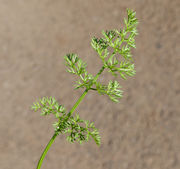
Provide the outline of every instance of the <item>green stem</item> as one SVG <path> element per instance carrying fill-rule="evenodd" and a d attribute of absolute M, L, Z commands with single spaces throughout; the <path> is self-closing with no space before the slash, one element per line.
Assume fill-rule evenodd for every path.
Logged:
<path fill-rule="evenodd" d="M 72 115 L 72 114 L 78 106 L 82 100 L 83 100 L 85 96 L 88 92 L 88 89 L 86 89 L 76 102 L 70 111 L 70 115 Z"/>
<path fill-rule="evenodd" d="M 104 71 L 105 67 L 103 65 L 102 67 L 98 73 L 96 75 L 94 79 L 95 82 L 103 71 Z"/>
<path fill-rule="evenodd" d="M 40 158 L 36 169 L 40 169 L 43 161 L 48 151 L 55 139 L 58 134 L 56 133 L 55 133 L 50 140 L 44 150 Z"/>
<path fill-rule="evenodd" d="M 49 149 L 54 141 L 58 134 L 56 131 L 48 143 L 43 152 L 40 158 L 36 169 L 40 169 L 42 165 L 42 163 Z M 80 103 L 84 98 L 88 92 L 89 89 L 86 89 L 83 93 L 79 98 L 71 109 L 69 113 L 70 113 L 71 116 L 72 114 L 76 109 Z M 104 65 L 96 75 L 94 79 L 94 81 L 96 81 L 105 68 Z"/>

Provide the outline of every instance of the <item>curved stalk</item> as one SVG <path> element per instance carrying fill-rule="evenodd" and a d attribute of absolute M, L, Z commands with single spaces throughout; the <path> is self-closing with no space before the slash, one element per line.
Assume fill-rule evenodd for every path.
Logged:
<path fill-rule="evenodd" d="M 56 133 L 55 133 L 50 140 L 44 150 L 40 158 L 36 169 L 40 169 L 43 161 L 48 151 L 55 139 L 58 134 Z"/>

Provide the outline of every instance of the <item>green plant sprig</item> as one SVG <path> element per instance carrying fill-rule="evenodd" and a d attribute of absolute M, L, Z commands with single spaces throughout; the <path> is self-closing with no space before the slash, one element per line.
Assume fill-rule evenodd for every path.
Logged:
<path fill-rule="evenodd" d="M 98 129 L 95 127 L 94 123 L 81 119 L 77 112 L 74 116 L 73 114 L 80 103 L 85 97 L 89 90 L 93 90 L 97 92 L 102 95 L 106 95 L 114 102 L 119 102 L 119 99 L 122 98 L 122 93 L 121 87 L 117 81 L 110 80 L 108 84 L 101 84 L 98 80 L 99 77 L 106 68 L 114 77 L 120 75 L 121 78 L 125 79 L 129 76 L 134 76 L 135 72 L 131 49 L 135 47 L 135 37 L 138 33 L 137 32 L 137 26 L 138 22 L 135 16 L 136 13 L 132 9 L 127 9 L 128 18 L 124 20 L 125 27 L 119 30 L 114 30 L 102 31 L 103 37 L 99 38 L 93 37 L 91 43 L 91 45 L 98 54 L 102 62 L 102 66 L 98 73 L 94 76 L 86 71 L 87 64 L 76 54 L 68 54 L 64 57 L 68 72 L 75 75 L 79 77 L 75 84 L 75 89 L 81 88 L 85 89 L 83 93 L 76 102 L 70 111 L 67 111 L 63 105 L 59 105 L 55 98 L 51 97 L 44 97 L 39 100 L 33 104 L 32 109 L 36 111 L 40 110 L 43 116 L 51 114 L 55 116 L 56 120 L 53 124 L 55 133 L 48 143 L 41 156 L 36 169 L 40 169 L 43 161 L 48 151 L 55 139 L 59 134 L 67 134 L 67 140 L 72 143 L 77 142 L 82 143 L 92 138 L 97 143 L 95 144 L 100 145 L 101 140 Z"/>
<path fill-rule="evenodd" d="M 49 97 L 43 97 L 43 98 L 39 100 L 39 102 L 34 103 L 34 105 L 32 107 L 35 111 L 40 110 L 42 111 L 41 115 L 45 115 L 54 114 L 54 115 L 57 120 L 57 121 L 53 123 L 53 124 L 55 131 L 56 134 L 60 134 L 58 133 L 64 134 L 69 133 L 68 137 L 67 135 L 67 140 L 71 142 L 73 142 L 77 141 L 80 143 L 82 143 L 84 141 L 88 141 L 90 137 L 90 136 L 95 140 L 96 144 L 100 145 L 100 139 L 98 130 L 95 128 L 94 123 L 90 123 L 90 122 L 86 120 L 82 120 L 78 114 L 77 114 L 74 116 L 73 117 L 70 111 L 68 114 L 63 105 L 59 105 L 55 98 Z"/>

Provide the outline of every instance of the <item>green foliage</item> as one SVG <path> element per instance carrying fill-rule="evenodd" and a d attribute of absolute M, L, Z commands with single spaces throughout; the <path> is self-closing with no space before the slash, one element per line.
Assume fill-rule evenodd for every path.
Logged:
<path fill-rule="evenodd" d="M 132 55 L 131 52 L 131 48 L 135 48 L 135 39 L 134 39 L 137 34 L 137 29 L 136 29 L 138 22 L 136 18 L 135 17 L 135 12 L 127 8 L 128 20 L 124 19 L 125 26 L 123 29 L 117 30 L 101 31 L 104 36 L 104 38 L 100 38 L 98 41 L 98 38 L 93 38 L 91 43 L 92 47 L 96 50 L 102 60 L 104 67 L 108 69 L 112 74 L 113 75 L 117 76 L 117 73 L 119 73 L 123 79 L 126 79 L 125 75 L 128 76 L 133 76 L 135 73 Z M 111 49 L 112 52 L 109 52 L 108 49 Z M 120 55 L 121 56 L 123 57 L 121 59 Z"/>
<path fill-rule="evenodd" d="M 93 138 L 97 145 L 100 145 L 100 139 L 99 132 L 97 128 L 95 128 L 94 123 L 90 123 L 89 121 L 80 119 L 79 115 L 74 116 L 76 117 L 71 117 L 69 121 L 69 128 L 64 132 L 70 134 L 67 138 L 67 140 L 73 143 L 73 142 L 77 141 L 81 144 L 83 141 L 87 141 L 91 138 Z"/>
<path fill-rule="evenodd" d="M 86 70 L 86 63 L 81 60 L 76 54 L 67 54 L 64 58 L 66 62 L 66 66 L 68 67 L 67 71 L 70 73 L 75 74 L 79 76 L 83 74 L 85 74 Z"/>
<path fill-rule="evenodd" d="M 100 57 L 103 64 L 103 68 L 108 70 L 110 72 L 115 76 L 120 75 L 120 77 L 126 80 L 128 76 L 134 76 L 136 72 L 134 68 L 133 57 L 132 59 L 131 48 L 135 48 L 135 39 L 134 39 L 137 34 L 137 29 L 136 29 L 138 22 L 135 16 L 135 12 L 127 8 L 128 19 L 124 19 L 125 28 L 118 30 L 112 30 L 102 31 L 103 37 L 99 38 L 93 37 L 91 44 Z M 86 88 L 88 90 L 92 89 L 97 91 L 101 94 L 107 94 L 111 100 L 117 103 L 122 96 L 122 91 L 117 88 L 121 88 L 116 80 L 115 82 L 110 81 L 108 85 L 103 85 L 97 82 L 97 78 L 87 72 L 86 68 L 87 64 L 80 59 L 76 54 L 68 54 L 65 56 L 66 66 L 68 67 L 67 71 L 71 73 L 79 76 L 80 78 L 76 83 L 76 89 L 82 88 Z"/>
<path fill-rule="evenodd" d="M 39 99 L 39 101 L 34 103 L 32 107 L 32 108 L 34 111 L 38 111 L 40 109 L 42 113 L 41 114 L 41 115 L 45 115 L 54 114 L 56 118 L 58 118 L 62 115 L 60 114 L 64 114 L 66 110 L 65 110 L 64 106 L 58 104 L 58 102 L 54 99 L 56 98 L 51 97 L 47 98 L 49 97 L 44 97 L 41 99 Z"/>
<path fill-rule="evenodd" d="M 80 144 L 85 141 L 87 141 L 91 138 L 93 138 L 97 145 L 100 145 L 100 140 L 99 131 L 95 128 L 94 123 L 90 123 L 89 121 L 83 120 L 80 118 L 78 114 L 77 113 L 74 117 L 71 113 L 67 113 L 64 107 L 64 106 L 58 104 L 58 102 L 54 99 L 56 98 L 48 97 L 43 97 L 43 98 L 33 104 L 32 108 L 34 111 L 38 111 L 39 109 L 42 113 L 40 114 L 44 116 L 46 115 L 53 114 L 57 120 L 53 125 L 56 133 L 58 134 L 61 133 L 63 134 L 68 133 L 67 140 L 73 143 L 74 142 L 76 141 L 80 143 Z"/>
<path fill-rule="evenodd" d="M 122 97 L 122 91 L 120 89 L 121 87 L 117 81 L 110 81 L 108 85 L 106 86 L 107 85 L 103 85 L 98 82 L 96 84 L 96 89 L 100 95 L 101 94 L 104 95 L 104 94 L 108 95 L 110 99 L 114 102 L 118 102 L 119 101 L 118 99 Z"/>
<path fill-rule="evenodd" d="M 107 85 L 102 84 L 98 82 L 98 78 L 106 68 L 114 77 L 120 75 L 121 78 L 125 79 L 129 76 L 135 75 L 135 72 L 132 54 L 130 49 L 135 48 L 135 37 L 138 33 L 136 28 L 138 23 L 137 19 L 135 17 L 135 12 L 127 8 L 128 19 L 124 19 L 124 28 L 117 30 L 116 29 L 112 30 L 102 31 L 103 37 L 99 38 L 93 37 L 91 43 L 92 47 L 97 53 L 102 61 L 102 67 L 98 73 L 94 76 L 88 73 L 86 69 L 87 65 L 82 59 L 78 57 L 78 55 L 72 53 L 68 54 L 64 57 L 68 72 L 78 76 L 80 80 L 76 80 L 75 89 L 84 88 L 85 90 L 83 94 L 74 105 L 72 109 L 68 113 L 63 106 L 58 104 L 58 102 L 53 98 L 44 97 L 37 102 L 31 108 L 36 111 L 41 109 L 42 115 L 46 115 L 53 114 L 57 120 L 53 125 L 55 129 L 55 132 L 57 135 L 61 133 L 64 134 L 68 134 L 67 139 L 68 141 L 73 142 L 77 141 L 77 142 L 81 143 L 90 139 L 88 138 L 93 138 L 96 144 L 100 145 L 100 138 L 98 130 L 95 128 L 94 124 L 87 121 L 83 120 L 77 115 L 73 116 L 72 114 L 89 90 L 93 90 L 97 92 L 102 95 L 107 95 L 113 102 L 118 102 L 122 95 L 122 90 L 120 90 L 121 87 L 117 81 L 111 81 L 111 79 Z"/>
<path fill-rule="evenodd" d="M 80 80 L 77 81 L 75 87 L 75 89 L 82 88 L 90 88 L 90 87 L 93 83 L 94 78 L 90 73 L 89 75 L 86 69 L 86 63 L 81 60 L 83 59 L 80 59 L 77 55 L 72 53 L 73 54 L 68 54 L 64 57 L 66 66 L 67 66 L 67 71 L 70 73 L 75 74 L 79 76 Z"/>

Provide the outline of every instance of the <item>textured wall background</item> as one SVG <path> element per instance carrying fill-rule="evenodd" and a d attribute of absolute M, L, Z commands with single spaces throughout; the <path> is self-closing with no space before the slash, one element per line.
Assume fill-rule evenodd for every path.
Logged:
<path fill-rule="evenodd" d="M 37 113 L 30 111 L 30 105 L 38 98 L 44 96 L 54 96 L 69 109 L 83 91 L 74 91 L 72 87 L 75 78 L 67 73 L 63 64 L 63 57 L 66 53 L 73 52 L 78 53 L 89 65 L 88 70 L 94 74 L 99 70 L 101 61 L 91 47 L 90 42 L 93 35 L 99 36 L 102 29 L 119 28 L 126 14 L 126 7 L 136 10 L 139 21 L 139 35 L 136 39 L 137 43 L 137 49 L 133 51 L 136 64 L 137 76 L 126 81 L 120 80 L 124 91 L 124 96 L 119 105 L 112 103 L 109 99 L 90 92 L 78 109 L 82 117 L 93 121 L 100 130 L 102 138 L 102 144 L 99 149 L 93 141 L 84 145 L 68 144 L 63 136 L 58 137 L 49 152 L 44 162 L 42 169 L 180 169 L 180 110 L 179 106 L 180 100 L 180 61 L 179 56 L 180 52 L 178 47 L 180 34 L 179 26 L 180 0 L 79 0 L 45 0 L 41 1 L 33 0 L 29 1 L 21 0 L 0 0 L 0 116 L 0 169 L 34 169 L 41 153 L 53 133 L 53 129 L 51 125 L 53 121 L 52 117 L 43 118 Z M 110 74 L 104 74 L 105 78 L 110 78 Z"/>

